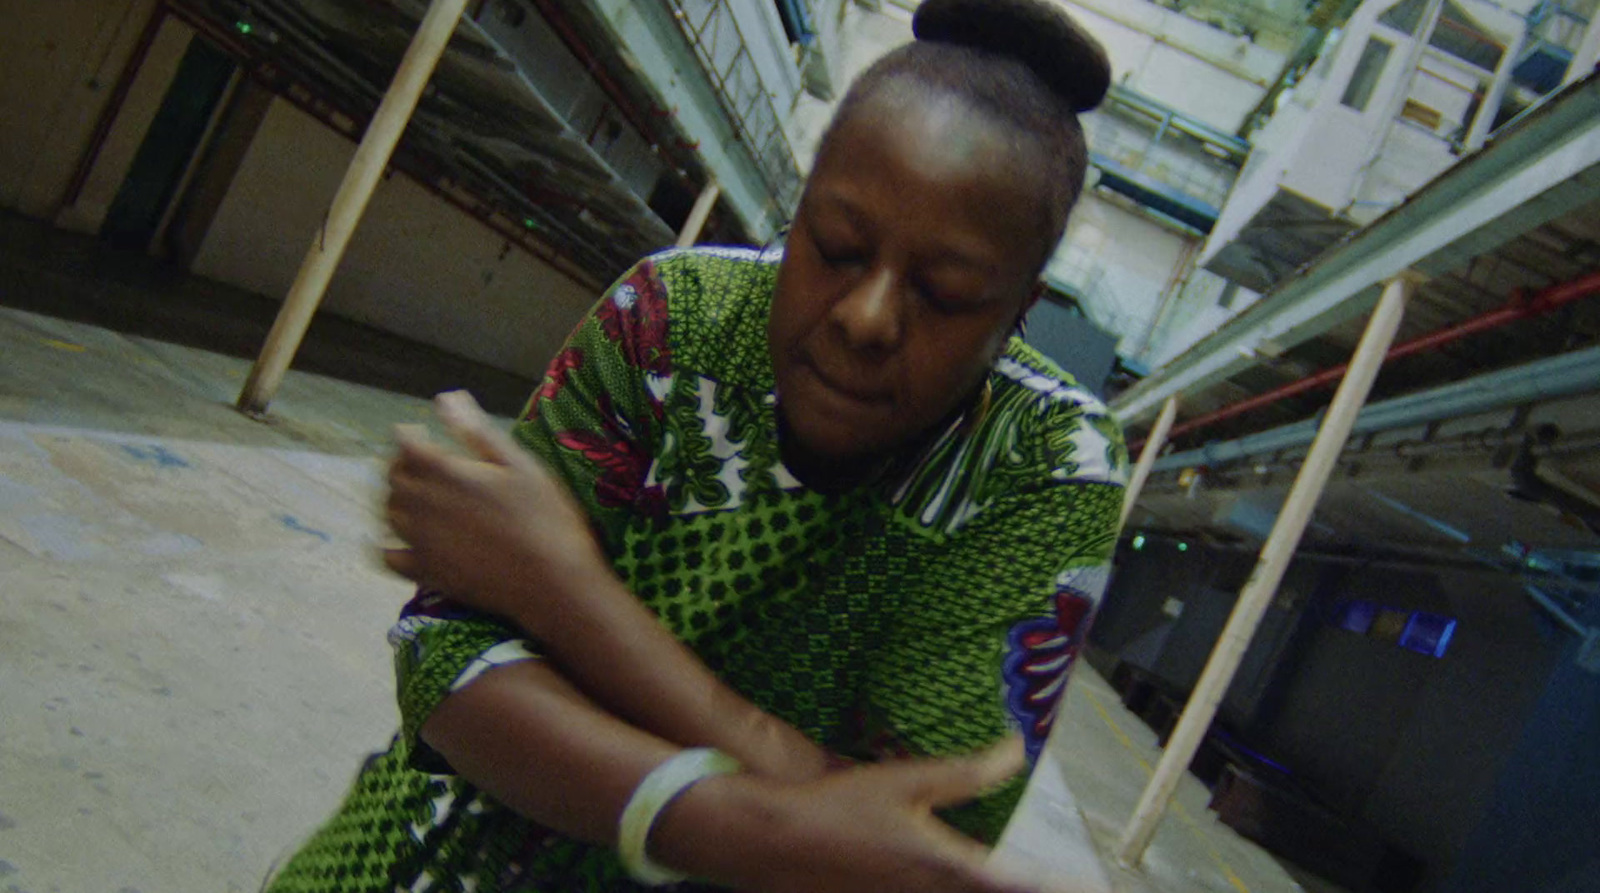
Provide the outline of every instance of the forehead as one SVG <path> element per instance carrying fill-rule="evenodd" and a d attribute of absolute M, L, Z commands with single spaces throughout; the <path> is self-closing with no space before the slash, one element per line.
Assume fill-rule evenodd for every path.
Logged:
<path fill-rule="evenodd" d="M 915 84 L 888 84 L 877 91 L 839 120 L 812 174 L 810 189 L 818 193 L 844 193 L 856 197 L 877 197 L 904 209 L 907 216 L 925 224 L 977 229 L 1005 239 L 1032 242 L 1046 237 L 1044 163 L 1038 141 L 987 111 L 956 96 L 919 89 Z"/>

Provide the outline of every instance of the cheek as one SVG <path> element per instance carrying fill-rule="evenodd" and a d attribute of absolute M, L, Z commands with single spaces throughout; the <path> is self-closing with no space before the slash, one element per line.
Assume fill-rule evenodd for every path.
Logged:
<path fill-rule="evenodd" d="M 1006 342 L 1010 329 L 998 330 L 998 324 L 943 320 L 919 329 L 917 342 L 906 354 L 905 372 L 909 375 L 908 390 L 916 395 L 919 410 L 929 416 L 941 416 L 965 399 L 993 365 L 994 359 Z"/>
<path fill-rule="evenodd" d="M 787 259 L 780 268 L 768 326 L 769 340 L 774 360 L 779 361 L 796 342 L 802 339 L 826 310 L 823 286 L 816 275 L 805 269 L 805 264 L 801 259 Z"/>

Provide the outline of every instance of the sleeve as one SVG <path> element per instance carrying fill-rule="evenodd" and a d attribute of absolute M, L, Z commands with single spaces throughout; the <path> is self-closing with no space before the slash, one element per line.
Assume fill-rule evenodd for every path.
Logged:
<path fill-rule="evenodd" d="M 603 296 L 556 356 L 512 434 L 565 482 L 594 525 L 609 554 L 613 554 L 633 514 L 657 512 L 660 491 L 645 484 L 660 429 L 661 400 L 671 379 L 666 334 L 666 292 L 649 260 L 633 269 Z M 457 607 L 445 594 L 423 590 L 409 603 L 388 636 L 394 651 L 402 735 L 409 745 L 414 769 L 448 773 L 449 767 L 416 737 L 422 725 L 442 701 L 495 666 L 541 657 L 541 647 L 504 622 Z"/>
<path fill-rule="evenodd" d="M 893 693 L 892 700 L 873 706 L 912 752 L 939 755 L 967 752 L 1013 732 L 1023 736 L 1031 763 L 1039 757 L 1067 682 L 1107 583 L 1116 540 L 1126 463 L 1120 433 L 1108 416 L 1080 417 L 1072 428 L 1076 461 L 1063 461 L 995 497 L 944 543 L 945 548 L 917 569 L 870 674 L 872 691 Z M 1019 779 L 1004 788 L 944 815 L 953 825 L 981 840 L 994 842 L 1020 797 L 1026 779 Z M 1086 461 L 1082 449 L 1093 449 L 1094 461 Z"/>

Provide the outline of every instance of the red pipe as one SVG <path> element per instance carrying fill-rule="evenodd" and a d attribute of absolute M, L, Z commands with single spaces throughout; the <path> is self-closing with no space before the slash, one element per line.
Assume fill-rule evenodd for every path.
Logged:
<path fill-rule="evenodd" d="M 1443 346 L 1472 335 L 1495 329 L 1516 321 L 1544 314 L 1600 291 L 1600 271 L 1580 278 L 1546 288 L 1527 298 L 1518 293 L 1506 306 L 1475 316 L 1455 325 L 1426 334 L 1394 346 L 1385 356 L 1386 362 Z M 1169 440 L 1284 399 L 1338 382 L 1348 368 L 1348 364 L 1340 364 L 1282 386 L 1223 407 L 1173 427 L 1169 433 Z M 1145 442 L 1141 439 L 1129 447 L 1136 451 Z"/>
<path fill-rule="evenodd" d="M 80 158 L 62 200 L 62 208 L 74 206 L 79 198 L 136 78 L 169 12 L 165 2 L 159 4 L 153 11 L 121 72 L 105 105 L 101 111 L 84 152 Z"/>

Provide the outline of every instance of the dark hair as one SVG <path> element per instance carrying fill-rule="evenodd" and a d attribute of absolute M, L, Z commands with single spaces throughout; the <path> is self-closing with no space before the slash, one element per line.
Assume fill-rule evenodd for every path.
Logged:
<path fill-rule="evenodd" d="M 1051 249 L 1062 238 L 1069 213 L 1081 193 L 1087 166 L 1087 146 L 1076 114 L 1096 108 L 1110 87 L 1111 70 L 1104 48 L 1052 0 L 926 0 L 917 10 L 912 21 L 916 41 L 890 52 L 857 78 L 842 101 L 822 141 L 819 154 L 825 151 L 837 126 L 891 85 L 955 96 L 1036 140 L 1045 159 L 1045 202 Z"/>

